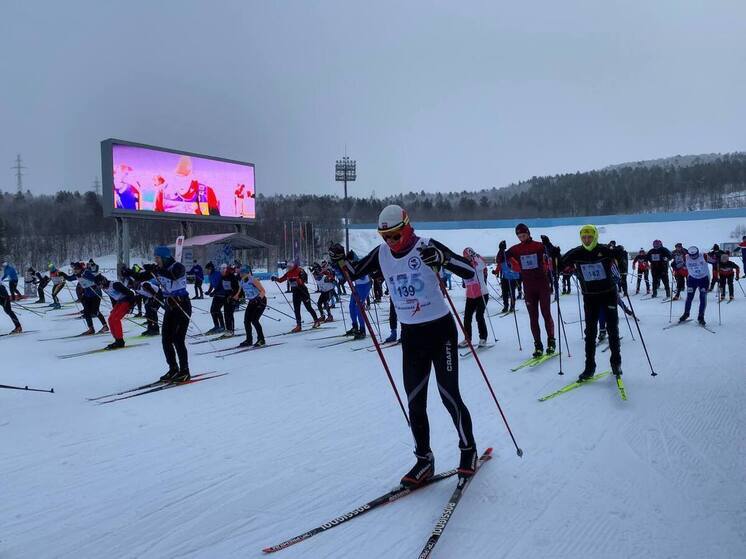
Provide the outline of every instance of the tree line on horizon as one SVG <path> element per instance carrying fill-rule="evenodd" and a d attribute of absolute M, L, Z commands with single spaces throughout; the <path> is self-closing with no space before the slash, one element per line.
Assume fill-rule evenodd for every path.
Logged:
<path fill-rule="evenodd" d="M 417 222 L 487 219 L 518 219 L 701 210 L 745 206 L 746 202 L 746 154 L 731 154 L 685 166 L 669 165 L 631 166 L 532 178 L 506 188 L 442 193 L 410 192 L 388 197 L 348 198 L 347 209 L 352 223 L 374 223 L 381 209 L 392 202 L 403 205 Z M 72 260 L 115 252 L 115 227 L 113 219 L 103 217 L 101 196 L 94 193 L 62 190 L 53 195 L 34 195 L 30 193 L 0 193 L 0 256 L 18 264 L 44 267 L 49 263 L 66 265 Z M 265 196 L 259 193 L 257 200 L 257 221 L 249 227 L 249 235 L 280 248 L 289 241 L 291 222 L 295 236 L 301 227 L 307 236 L 312 233 L 320 251 L 331 240 L 341 240 L 345 203 L 339 196 L 306 194 Z M 179 233 L 178 222 L 132 219 L 130 227 L 131 248 L 146 256 L 155 244 L 171 244 Z M 229 224 L 193 223 L 193 235 L 233 231 Z"/>

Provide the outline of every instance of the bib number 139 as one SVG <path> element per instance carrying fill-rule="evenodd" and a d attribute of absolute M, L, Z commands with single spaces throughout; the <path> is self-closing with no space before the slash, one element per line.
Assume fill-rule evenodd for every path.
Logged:
<path fill-rule="evenodd" d="M 415 296 L 424 290 L 424 283 L 421 278 L 421 274 L 417 273 L 413 273 L 411 274 L 399 274 L 389 277 L 388 281 L 391 286 L 394 293 L 401 298 L 410 298 Z"/>

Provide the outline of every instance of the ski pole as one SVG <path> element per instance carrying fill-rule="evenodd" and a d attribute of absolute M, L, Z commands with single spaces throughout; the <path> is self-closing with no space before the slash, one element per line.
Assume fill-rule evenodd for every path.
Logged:
<path fill-rule="evenodd" d="M 274 281 L 275 284 L 283 296 L 283 297 L 291 310 L 292 311 L 294 312 L 294 310 L 284 291 L 281 289 L 279 283 L 276 281 Z"/>
<path fill-rule="evenodd" d="M 719 325 L 722 325 L 721 314 L 721 309 L 722 295 L 720 282 L 718 280 L 718 289 L 717 293 L 718 299 L 718 320 Z"/>
<path fill-rule="evenodd" d="M 741 289 L 743 294 L 746 298 L 746 292 L 740 282 L 742 278 L 737 280 L 736 281 L 736 282 Z"/>
<path fill-rule="evenodd" d="M 654 370 L 650 358 L 639 324 L 639 322 L 636 317 L 636 315 L 628 293 L 627 298 L 631 310 L 635 319 L 636 327 L 641 340 L 642 345 L 651 370 L 651 376 L 657 376 L 657 374 Z"/>
<path fill-rule="evenodd" d="M 624 312 L 625 319 L 627 323 L 629 331 L 633 341 L 637 341 L 636 340 L 634 337 L 633 331 L 632 331 L 627 312 Z M 632 316 L 637 320 L 636 317 Z"/>
<path fill-rule="evenodd" d="M 509 285 L 511 300 L 513 307 L 514 322 L 518 340 L 519 346 L 519 351 L 522 351 L 522 347 L 518 325 L 517 320 L 517 311 L 515 307 L 515 299 L 512 298 L 513 290 L 510 278 L 508 281 Z"/>
<path fill-rule="evenodd" d="M 489 313 L 488 306 L 489 298 L 488 300 L 489 295 L 481 294 L 482 298 L 485 308 L 485 313 L 487 317 L 493 337 L 495 342 L 499 341 L 495 334 L 493 324 Z M 484 281 L 489 285 L 489 279 Z"/>
<path fill-rule="evenodd" d="M 346 281 L 351 290 L 351 294 L 356 303 L 370 335 L 383 366 L 389 381 L 408 426 L 412 427 L 408 416 L 388 365 L 386 361 L 377 338 L 363 306 L 360 300 L 345 266 L 345 262 L 340 267 L 344 275 Z"/>
<path fill-rule="evenodd" d="M 671 270 L 671 278 L 672 284 L 669 296 L 670 309 L 669 310 L 669 323 L 673 322 L 672 321 L 672 314 L 673 292 L 673 284 L 675 283 L 675 279 L 673 275 L 673 272 Z"/>
<path fill-rule="evenodd" d="M 457 311 L 453 302 L 445 287 L 444 283 L 437 271 L 433 270 L 440 284 L 441 290 L 448 302 L 472 354 L 479 368 L 485 382 L 501 416 L 516 449 L 517 455 L 523 457 L 523 450 L 518 446 L 509 424 L 497 399 L 480 359 L 469 338 L 466 334 L 463 323 L 460 316 Z"/>
<path fill-rule="evenodd" d="M 292 316 L 276 308 L 269 305 L 267 305 L 267 308 L 272 310 L 282 315 L 292 319 L 294 321 L 296 320 L 294 316 Z"/>
<path fill-rule="evenodd" d="M 48 390 L 44 389 L 30 388 L 27 386 L 22 387 L 9 385 L 0 384 L 0 389 L 7 389 L 20 390 L 37 392 L 54 393 L 54 389 L 52 388 Z"/>
<path fill-rule="evenodd" d="M 345 302 L 341 299 L 341 295 L 338 300 L 340 308 L 340 311 L 342 315 L 343 323 L 343 328 L 346 333 L 347 330 L 346 325 L 346 321 L 344 309 Z"/>
<path fill-rule="evenodd" d="M 45 317 L 44 314 L 25 306 L 21 304 L 16 301 L 11 301 L 12 303 L 21 308 L 30 312 L 31 312 L 36 315 L 43 318 Z"/>
<path fill-rule="evenodd" d="M 377 304 L 374 302 L 373 304 L 376 321 L 377 330 L 379 338 L 382 338 L 381 334 L 379 317 L 377 308 Z"/>
<path fill-rule="evenodd" d="M 562 334 L 559 337 L 559 370 L 558 375 L 564 375 L 562 367 Z M 559 297 L 556 300 L 557 305 L 558 321 L 563 331 L 564 331 L 564 324 L 562 320 L 561 310 L 559 302 Z"/>
<path fill-rule="evenodd" d="M 570 352 L 568 339 L 567 338 L 564 320 L 559 309 L 559 300 L 557 301 L 558 309 L 558 313 L 559 321 L 562 333 L 564 337 L 565 343 L 566 349 L 567 347 L 568 358 L 571 358 L 572 356 Z"/>
<path fill-rule="evenodd" d="M 576 285 L 577 300 L 578 304 L 580 323 L 581 335 L 581 339 L 585 339 L 584 329 L 583 324 L 583 317 L 580 300 L 580 287 L 577 278 L 574 278 Z"/>

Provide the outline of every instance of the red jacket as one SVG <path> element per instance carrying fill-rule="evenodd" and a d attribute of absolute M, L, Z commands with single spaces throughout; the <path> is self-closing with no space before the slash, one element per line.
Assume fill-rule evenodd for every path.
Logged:
<path fill-rule="evenodd" d="M 544 245 L 529 238 L 527 241 L 519 243 L 509 248 L 505 254 L 512 269 L 520 273 L 523 281 L 547 281 L 547 272 L 549 265 Z"/>
<path fill-rule="evenodd" d="M 301 275 L 302 270 L 298 265 L 289 270 L 282 276 L 277 279 L 278 282 L 283 282 L 287 280 L 291 288 L 298 286 L 306 285 L 302 278 Z"/>

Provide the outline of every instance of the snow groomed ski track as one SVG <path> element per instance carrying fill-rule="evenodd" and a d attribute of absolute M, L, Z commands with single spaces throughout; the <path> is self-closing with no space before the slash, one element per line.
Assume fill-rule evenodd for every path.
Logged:
<path fill-rule="evenodd" d="M 192 371 L 226 375 L 104 405 L 88 400 L 154 382 L 165 370 L 159 338 L 131 351 L 108 351 L 60 361 L 57 356 L 100 349 L 112 340 L 104 335 L 40 342 L 40 338 L 75 336 L 83 325 L 73 317 L 60 322 L 24 315 L 24 328 L 40 331 L 3 340 L 3 384 L 55 389 L 53 394 L 4 389 L 0 419 L 5 451 L 0 456 L 4 479 L 0 515 L 4 531 L 0 545 L 3 557 L 143 557 L 166 558 L 261 557 L 263 548 L 357 507 L 394 486 L 413 462 L 411 435 L 396 409 L 375 352 L 350 350 L 351 343 L 319 350 L 320 338 L 344 333 L 342 321 L 324 325 L 325 333 L 287 334 L 293 321 L 265 322 L 268 346 L 220 359 L 242 340 L 189 349 Z M 746 324 L 746 299 L 721 306 L 722 322 L 719 326 L 714 294 L 710 294 L 707 319 L 716 336 L 693 324 L 668 329 L 668 306 L 631 297 L 658 377 L 652 378 L 635 329 L 633 341 L 621 316 L 625 401 L 612 374 L 544 402 L 536 401 L 574 381 L 583 367 L 583 346 L 578 325 L 566 327 L 572 358 L 568 357 L 563 339 L 562 377 L 558 358 L 513 374 L 510 369 L 530 357 L 528 318 L 523 301 L 516 303 L 524 351 L 518 351 L 513 319 L 493 322 L 499 343 L 479 354 L 525 454 L 518 459 L 472 358 L 459 359 L 462 395 L 471 413 L 478 445 L 495 447 L 491 463 L 477 474 L 432 553 L 431 557 L 508 558 L 740 557 L 746 541 L 746 462 L 741 425 L 746 424 L 745 389 L 739 353 L 712 349 L 738 347 Z M 456 487 L 455 475 L 316 537 L 279 551 L 277 557 L 417 557 Z M 458 465 L 458 451 L 450 417 L 441 407 L 433 376 L 428 387 L 432 445 L 438 471 L 445 472 Z M 385 353 L 401 391 L 401 346 L 391 345 Z M 560 302 L 567 322 L 579 319 L 575 292 Z M 596 352 L 598 375 L 608 371 L 608 352 Z M 203 332 L 210 327 L 210 315 L 194 314 Z M 463 290 L 454 284 L 454 303 L 463 310 Z M 683 311 L 683 301 L 673 301 L 673 322 Z M 494 313 L 502 302 L 489 301 Z M 445 243 L 460 247 L 456 236 Z"/>

